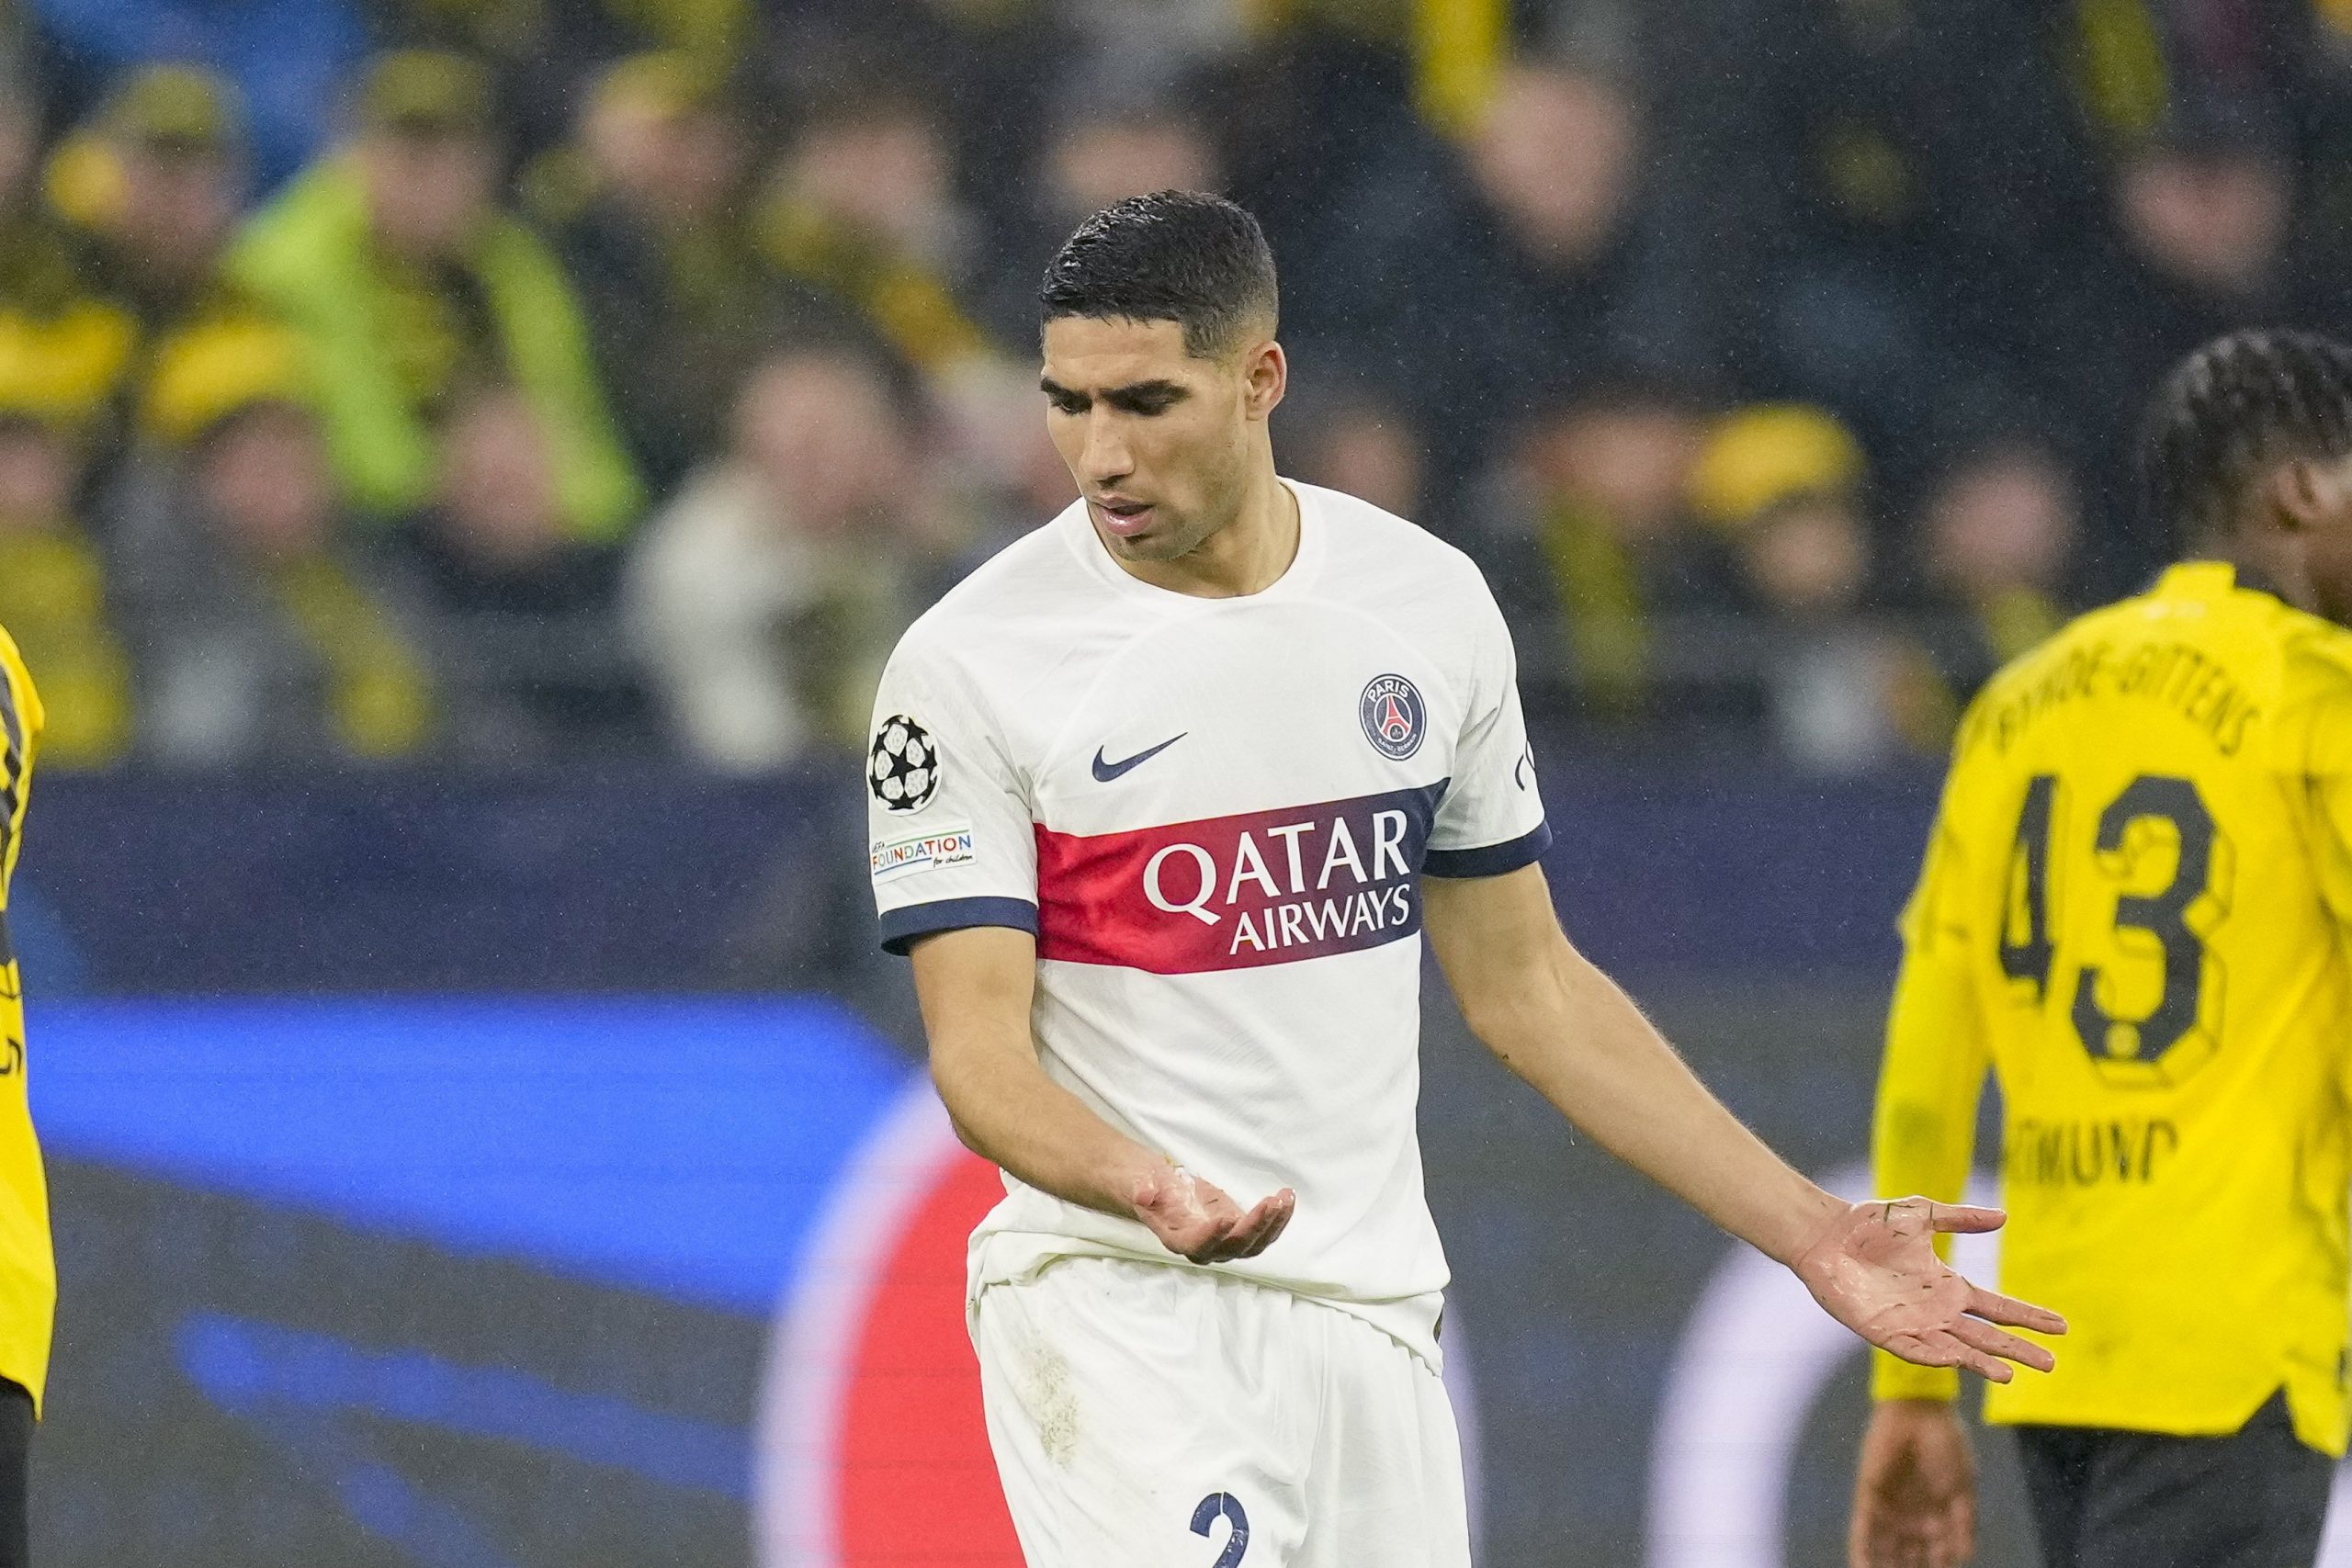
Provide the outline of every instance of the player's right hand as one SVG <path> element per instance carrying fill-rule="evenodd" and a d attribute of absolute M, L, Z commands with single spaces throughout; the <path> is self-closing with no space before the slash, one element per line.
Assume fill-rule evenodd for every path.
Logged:
<path fill-rule="evenodd" d="M 1973 1557 L 1975 1495 L 1971 1442 L 1952 1404 L 1938 1400 L 1889 1400 L 1877 1403 L 1862 1443 L 1849 1541 L 1849 1568 L 1958 1568 Z"/>
<path fill-rule="evenodd" d="M 2062 1336 L 2067 1325 L 2055 1312 L 1976 1287 L 1951 1269 L 1933 1250 L 1938 1234 L 1975 1234 L 1998 1230 L 2007 1217 L 1998 1210 L 1913 1198 L 1848 1204 L 1791 1266 L 1825 1310 L 1868 1342 L 1920 1366 L 1964 1366 L 1998 1383 L 2011 1382 L 2016 1365 L 2048 1373 L 2055 1364 L 2050 1349 L 2005 1331 L 2002 1325 Z"/>
<path fill-rule="evenodd" d="M 1171 1252 L 1203 1264 L 1255 1257 L 1279 1237 L 1295 1208 L 1295 1193 L 1285 1187 L 1244 1213 L 1237 1202 L 1219 1189 L 1181 1167 L 1170 1167 L 1137 1178 L 1133 1195 L 1134 1213 Z"/>

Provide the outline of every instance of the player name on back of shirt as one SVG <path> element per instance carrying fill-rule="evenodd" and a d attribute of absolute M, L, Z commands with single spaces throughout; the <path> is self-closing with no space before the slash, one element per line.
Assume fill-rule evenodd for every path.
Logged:
<path fill-rule="evenodd" d="M 1376 947 L 1417 934 L 1422 924 L 1416 886 L 1444 784 L 1342 800 L 1092 835 L 1073 835 L 1036 827 L 1040 958 L 1180 975 L 1284 964 Z"/>

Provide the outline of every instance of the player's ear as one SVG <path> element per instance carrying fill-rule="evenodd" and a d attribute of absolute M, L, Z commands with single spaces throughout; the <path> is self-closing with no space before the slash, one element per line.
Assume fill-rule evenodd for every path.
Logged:
<path fill-rule="evenodd" d="M 2312 511 L 2308 525 L 2327 527 L 2340 531 L 2352 522 L 2352 452 L 2327 457 L 2306 459 L 2301 466 L 2307 469 L 2308 502 Z"/>
<path fill-rule="evenodd" d="M 1283 398 L 1287 383 L 1287 358 L 1280 344 L 1269 338 L 1246 350 L 1241 368 L 1244 385 L 1245 412 L 1251 420 L 1261 420 L 1267 417 Z"/>
<path fill-rule="evenodd" d="M 2317 463 L 2306 458 L 2294 458 L 2275 465 L 2265 482 L 2266 501 L 2278 526 L 2289 533 L 2307 532 L 2341 506 L 2330 476 Z"/>

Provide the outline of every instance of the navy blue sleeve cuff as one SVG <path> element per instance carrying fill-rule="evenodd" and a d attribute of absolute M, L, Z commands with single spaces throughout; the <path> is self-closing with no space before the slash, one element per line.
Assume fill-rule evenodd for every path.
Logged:
<path fill-rule="evenodd" d="M 1036 907 L 1025 899 L 997 897 L 973 897 L 911 905 L 887 911 L 880 918 L 883 948 L 889 953 L 904 957 L 918 938 L 947 931 L 985 926 L 1005 926 L 1035 934 L 1039 927 Z"/>
<path fill-rule="evenodd" d="M 1535 863 L 1551 844 L 1552 833 L 1547 822 L 1540 822 L 1532 830 L 1518 838 L 1492 845 L 1456 850 L 1430 849 L 1426 855 L 1423 869 L 1425 874 L 1449 878 L 1472 878 L 1499 875 Z"/>

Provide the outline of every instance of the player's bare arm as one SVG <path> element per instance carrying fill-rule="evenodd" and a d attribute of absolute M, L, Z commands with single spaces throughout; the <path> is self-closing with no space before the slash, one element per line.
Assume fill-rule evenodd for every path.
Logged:
<path fill-rule="evenodd" d="M 933 1078 L 964 1144 L 1032 1186 L 1100 1212 L 1141 1221 L 1174 1253 L 1201 1264 L 1253 1257 L 1273 1243 L 1291 1217 L 1295 1197 L 1287 1187 L 1246 1210 L 1227 1194 L 1118 1132 L 1042 1069 L 1030 1025 L 1036 964 L 1035 939 L 1027 932 L 1002 927 L 975 927 L 926 937 L 911 949 L 914 981 L 928 1036 Z"/>
<path fill-rule="evenodd" d="M 1973 1449 L 1967 1433 L 1951 1402 L 1922 1398 L 1877 1401 L 1863 1441 L 1849 1539 L 1849 1568 L 1958 1568 L 1974 1555 L 1975 1495 Z"/>
<path fill-rule="evenodd" d="M 1559 924 L 1541 867 L 1531 865 L 1500 876 L 1424 882 L 1427 933 L 1473 1032 L 1510 1067 L 1607 1149 L 1798 1275 L 1826 1311 L 1866 1340 L 1918 1364 L 1965 1367 L 1998 1382 L 2010 1380 L 2014 1364 L 2050 1371 L 2052 1355 L 2001 1325 L 2064 1333 L 2058 1314 L 1973 1287 L 1935 1255 L 1936 1233 L 1994 1230 L 2003 1222 L 1999 1212 L 1912 1199 L 1849 1203 L 1824 1190 L 1778 1157 L 1714 1099 L 1619 987 L 1574 949 Z"/>

